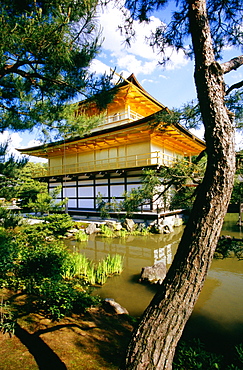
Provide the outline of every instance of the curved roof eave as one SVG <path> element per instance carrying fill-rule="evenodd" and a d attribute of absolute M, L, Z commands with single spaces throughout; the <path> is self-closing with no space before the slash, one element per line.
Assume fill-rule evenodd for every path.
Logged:
<path fill-rule="evenodd" d="M 159 122 L 157 116 L 156 118 L 157 113 L 152 114 L 139 120 L 127 123 L 117 126 L 105 129 L 88 134 L 80 138 L 80 136 L 58 141 L 53 143 L 45 144 L 38 146 L 29 148 L 21 149 L 16 149 L 23 154 L 27 154 L 32 155 L 41 156 L 41 151 L 46 152 L 51 148 L 63 145 L 77 142 L 82 141 L 86 139 L 94 138 L 100 135 L 105 135 L 109 133 L 113 133 L 118 132 L 122 130 L 132 128 L 144 124 L 150 124 L 154 123 L 154 127 L 158 127 L 164 123 Z M 178 123 L 174 123 L 176 124 L 171 124 L 166 127 L 174 128 L 180 132 L 184 136 L 186 136 L 192 140 L 196 142 L 203 147 L 206 148 L 206 145 L 204 141 L 193 134 Z M 37 152 L 38 150 L 38 154 L 34 154 Z M 43 156 L 46 157 L 46 155 Z"/>

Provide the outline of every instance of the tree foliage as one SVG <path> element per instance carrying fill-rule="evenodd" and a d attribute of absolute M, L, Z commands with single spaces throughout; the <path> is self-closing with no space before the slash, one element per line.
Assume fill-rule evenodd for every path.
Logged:
<path fill-rule="evenodd" d="M 23 169 L 26 165 L 28 161 L 26 158 L 15 158 L 14 155 L 7 156 L 8 143 L 2 143 L 0 146 L 0 197 L 5 199 L 9 201 L 13 198 L 17 198 L 17 193 L 16 189 L 18 186 L 18 179 L 19 175 Z"/>
<path fill-rule="evenodd" d="M 171 210 L 180 208 L 189 209 L 191 208 L 198 190 L 198 186 L 201 182 L 204 175 L 206 164 L 206 155 L 200 155 L 200 156 L 193 158 L 191 162 L 179 160 L 175 161 L 171 167 L 164 166 L 157 170 L 144 170 L 142 178 L 142 186 L 137 189 L 133 189 L 129 192 L 125 193 L 125 199 L 120 204 L 120 208 L 126 211 L 130 215 L 144 205 L 153 202 L 156 204 L 160 204 L 159 209 L 171 209 Z"/>
<path fill-rule="evenodd" d="M 51 212 L 60 211 L 58 212 L 63 211 L 68 200 L 67 198 L 61 201 L 58 201 L 57 199 L 62 187 L 60 185 L 52 190 L 53 191 L 48 192 L 47 187 L 44 192 L 39 192 L 36 196 L 36 197 L 35 201 L 30 201 L 27 203 L 27 207 L 34 211 L 35 213 L 39 213 L 42 215 L 45 213 L 49 214 Z"/>
<path fill-rule="evenodd" d="M 169 60 L 167 49 L 171 48 L 175 50 L 183 50 L 188 57 L 193 58 L 194 52 L 190 36 L 191 32 L 189 23 L 188 8 L 189 1 L 186 0 L 175 2 L 174 11 L 172 12 L 171 21 L 167 24 L 164 20 L 163 12 L 169 2 L 168 0 L 126 0 L 126 7 L 129 12 L 126 17 L 125 24 L 120 27 L 128 43 L 130 43 L 135 34 L 132 21 L 137 20 L 141 22 L 150 22 L 150 17 L 156 9 L 159 11 L 159 15 L 161 19 L 161 25 L 153 32 L 147 36 L 148 41 L 152 48 L 160 53 L 160 64 L 166 64 Z M 211 31 L 215 59 L 219 61 L 222 59 L 224 49 L 233 47 L 239 50 L 239 52 L 243 50 L 242 19 L 243 6 L 240 0 L 229 1 L 217 0 L 218 1 L 210 0 L 207 3 L 207 13 Z M 166 122 L 181 122 L 186 128 L 198 127 L 202 122 L 201 110 L 197 100 L 183 104 L 185 105 L 180 108 L 175 108 L 170 112 L 161 112 Z M 225 85 L 225 103 L 229 109 L 234 115 L 236 127 L 241 128 L 243 123 L 243 79 L 230 86 Z M 233 69 L 237 69 L 242 63 L 242 59 L 237 57 L 225 64 L 224 73 L 228 73 Z"/>
<path fill-rule="evenodd" d="M 75 124 L 71 118 L 77 106 L 68 105 L 72 100 L 86 98 L 94 95 L 101 91 L 105 91 L 110 88 L 110 76 L 104 76 L 98 79 L 88 72 L 91 60 L 96 56 L 100 46 L 100 33 L 96 23 L 96 14 L 97 0 L 82 1 L 56 0 L 44 1 L 26 0 L 22 1 L 14 0 L 5 0 L 0 2 L 1 7 L 0 16 L 1 35 L 0 36 L 0 130 L 8 129 L 21 130 L 31 129 L 38 124 L 46 134 L 51 127 L 62 131 L 65 122 L 65 134 L 73 133 L 74 125 L 78 133 L 80 128 L 83 133 L 84 118 L 77 118 Z M 102 104 L 111 99 L 111 95 L 102 93 Z M 89 126 L 94 124 L 90 119 L 84 125 Z"/>

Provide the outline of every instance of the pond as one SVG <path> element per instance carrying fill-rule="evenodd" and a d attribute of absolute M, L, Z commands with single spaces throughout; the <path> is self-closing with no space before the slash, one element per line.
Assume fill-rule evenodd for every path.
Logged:
<path fill-rule="evenodd" d="M 113 298 L 124 307 L 134 316 L 140 316 L 151 300 L 156 290 L 156 286 L 139 284 L 138 280 L 142 267 L 152 265 L 157 262 L 162 261 L 169 267 L 171 263 L 184 227 L 177 227 L 173 233 L 165 235 L 133 236 L 112 239 L 108 238 L 91 236 L 88 242 L 72 243 L 73 250 L 82 252 L 90 259 L 97 261 L 105 257 L 109 254 L 121 254 L 124 259 L 124 270 L 121 275 L 109 279 L 102 288 L 98 288 L 94 291 L 103 298 Z M 198 337 L 207 342 L 211 347 L 227 349 L 232 343 L 243 342 L 243 262 L 233 258 L 228 258 L 223 260 L 214 260 L 211 267 L 202 291 L 184 332 L 185 337 L 191 336 Z M 221 234 L 241 238 L 242 234 L 237 224 L 238 214 L 227 214 Z"/>

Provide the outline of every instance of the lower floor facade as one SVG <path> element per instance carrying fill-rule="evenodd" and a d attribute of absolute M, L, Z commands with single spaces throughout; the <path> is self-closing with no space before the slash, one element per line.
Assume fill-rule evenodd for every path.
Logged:
<path fill-rule="evenodd" d="M 115 200 L 117 202 L 124 200 L 125 194 L 133 189 L 141 188 L 142 182 L 143 168 L 137 169 L 124 170 L 120 169 L 115 171 L 90 173 L 76 175 L 71 175 L 60 177 L 54 177 L 48 178 L 48 187 L 50 192 L 58 186 L 61 186 L 61 190 L 56 201 L 58 201 L 68 198 L 67 207 L 67 211 L 75 212 L 76 211 L 97 211 L 99 207 L 100 202 L 109 203 Z M 160 205 L 159 201 L 153 202 L 150 200 L 146 200 L 146 204 L 141 207 L 139 211 L 156 211 Z"/>

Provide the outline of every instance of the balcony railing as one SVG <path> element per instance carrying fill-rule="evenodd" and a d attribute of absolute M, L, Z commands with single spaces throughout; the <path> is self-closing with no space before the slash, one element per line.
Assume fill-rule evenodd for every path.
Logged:
<path fill-rule="evenodd" d="M 105 116 L 101 124 L 91 131 L 93 131 L 94 132 L 100 130 L 101 126 L 103 128 L 109 128 L 115 126 L 119 123 L 119 125 L 137 120 L 144 118 L 145 117 L 141 115 L 134 111 L 130 110 L 127 110 L 123 112 L 119 112 L 112 115 Z"/>
<path fill-rule="evenodd" d="M 34 177 L 38 177 L 59 176 L 82 173 L 97 172 L 111 170 L 116 170 L 120 169 L 133 168 L 144 167 L 152 165 L 160 165 L 171 166 L 178 159 L 174 157 L 163 153 L 159 151 L 153 152 L 113 158 L 100 159 L 93 161 L 78 163 L 68 164 L 60 166 L 54 166 L 47 169 L 43 169 L 35 171 L 32 175 Z"/>

